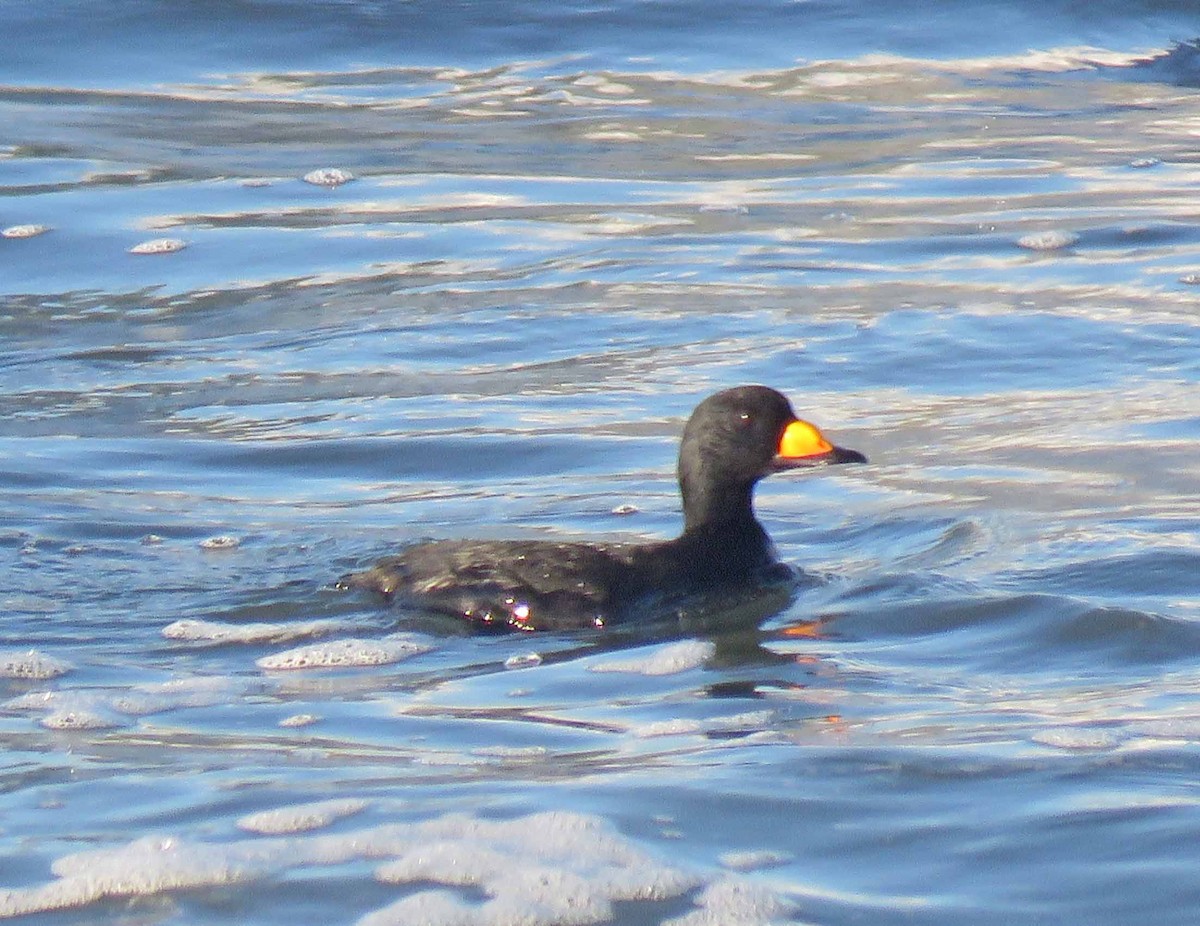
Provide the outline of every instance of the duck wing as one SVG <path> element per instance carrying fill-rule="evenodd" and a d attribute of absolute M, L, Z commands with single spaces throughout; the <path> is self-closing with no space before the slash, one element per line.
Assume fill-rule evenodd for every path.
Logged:
<path fill-rule="evenodd" d="M 380 560 L 371 569 L 342 576 L 339 587 L 370 589 L 387 597 L 501 629 L 535 630 L 548 629 L 575 629 L 602 626 L 644 591 L 633 560 L 638 545 L 509 540 L 505 541 L 441 541 L 419 544 Z"/>

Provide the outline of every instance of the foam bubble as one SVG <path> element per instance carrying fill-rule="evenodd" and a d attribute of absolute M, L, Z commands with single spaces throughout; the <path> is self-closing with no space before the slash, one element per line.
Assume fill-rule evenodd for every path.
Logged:
<path fill-rule="evenodd" d="M 393 635 L 379 640 L 358 639 L 352 638 L 305 646 L 260 658 L 256 663 L 260 668 L 270 670 L 287 670 L 374 666 L 390 664 L 404 660 L 429 650 L 429 646 L 402 635 Z"/>
<path fill-rule="evenodd" d="M 47 729 L 62 730 L 91 730 L 112 728 L 120 725 L 120 721 L 115 717 L 108 700 L 94 693 L 75 691 L 30 692 L 5 702 L 5 707 L 11 710 L 40 711 L 46 715 L 38 722 Z"/>
<path fill-rule="evenodd" d="M 709 723 L 709 729 L 714 731 L 729 732 L 734 731 L 738 732 L 761 731 L 771 726 L 776 717 L 776 711 L 768 709 L 755 711 L 749 711 L 713 719 Z"/>
<path fill-rule="evenodd" d="M 715 652 L 715 645 L 709 641 L 689 640 L 653 648 L 652 652 L 644 656 L 593 663 L 588 669 L 595 672 L 620 672 L 641 674 L 651 676 L 674 674 L 702 666 Z"/>
<path fill-rule="evenodd" d="M 471 750 L 471 755 L 487 758 L 516 761 L 542 759 L 550 753 L 545 746 L 507 746 L 495 745 Z"/>
<path fill-rule="evenodd" d="M 512 862 L 501 851 L 484 845 L 472 847 L 462 840 L 446 840 L 421 845 L 397 859 L 379 867 L 376 872 L 376 878 L 384 882 L 397 884 L 426 881 L 447 885 L 463 886 L 480 885 L 494 877 L 498 871 L 507 869 Z"/>
<path fill-rule="evenodd" d="M 158 238 L 141 242 L 130 248 L 128 253 L 135 255 L 152 255 L 172 253 L 179 251 L 187 247 L 187 243 L 181 239 L 171 238 Z"/>
<path fill-rule="evenodd" d="M 672 718 L 640 724 L 632 728 L 631 732 L 637 737 L 642 738 L 719 733 L 727 734 L 732 733 L 750 734 L 762 731 L 770 727 L 776 716 L 773 710 L 761 710 L 703 720 L 688 718 Z"/>
<path fill-rule="evenodd" d="M 1079 240 L 1079 236 L 1075 233 L 1056 230 L 1028 234 L 1018 239 L 1017 244 L 1023 248 L 1038 251 L 1049 251 L 1062 249 L 1071 246 Z"/>
<path fill-rule="evenodd" d="M 174 679 L 166 682 L 146 684 L 135 686 L 126 693 L 113 698 L 111 703 L 114 709 L 126 714 L 135 715 L 152 714 L 174 709 L 202 707 L 228 703 L 245 690 L 248 683 L 232 678 L 215 676 Z"/>
<path fill-rule="evenodd" d="M 254 813 L 244 816 L 237 821 L 237 826 L 245 831 L 274 835 L 321 829 L 340 819 L 359 813 L 369 806 L 369 802 L 361 799 L 347 798 L 309 803 Z"/>
<path fill-rule="evenodd" d="M 769 926 L 785 919 L 791 920 L 795 905 L 788 899 L 767 887 L 744 879 L 727 878 L 708 885 L 696 899 L 697 909 L 681 916 L 664 921 L 663 926 Z"/>
<path fill-rule="evenodd" d="M 414 923 L 423 926 L 468 926 L 479 921 L 478 906 L 467 903 L 451 892 L 443 890 L 427 890 L 401 899 L 379 910 L 365 915 L 357 921 L 356 926 L 409 926 Z"/>
<path fill-rule="evenodd" d="M 238 538 L 227 535 L 219 535 L 200 541 L 199 545 L 202 549 L 209 550 L 227 550 L 236 548 L 241 544 Z"/>
<path fill-rule="evenodd" d="M 37 650 L 31 649 L 26 651 L 10 650 L 0 650 L 0 678 L 43 680 L 55 678 L 67 673 L 74 667 L 69 663 L 44 654 Z"/>
<path fill-rule="evenodd" d="M 278 726 L 286 728 L 299 728 L 309 726 L 318 723 L 322 718 L 318 715 L 307 713 L 299 713 L 282 719 L 278 722 Z"/>
<path fill-rule="evenodd" d="M 84 707 L 72 709 L 65 708 L 53 711 L 42 718 L 39 722 L 44 728 L 58 730 L 91 730 L 108 729 L 121 725 L 116 719 L 106 712 Z"/>
<path fill-rule="evenodd" d="M 314 170 L 304 175 L 303 180 L 310 184 L 332 188 L 342 185 L 355 179 L 351 172 L 338 168 L 323 168 Z"/>
<path fill-rule="evenodd" d="M 1035 733 L 1031 738 L 1036 743 L 1066 750 L 1091 750 L 1108 749 L 1120 745 L 1120 738 L 1110 731 L 1098 729 L 1076 728 L 1052 728 Z"/>
<path fill-rule="evenodd" d="M 63 691 L 38 691 L 29 692 L 6 701 L 4 705 L 8 710 L 45 710 L 60 706 L 68 696 Z"/>
<path fill-rule="evenodd" d="M 673 718 L 662 721 L 657 721 L 639 725 L 632 732 L 640 738 L 651 738 L 700 734 L 704 729 L 703 724 L 697 720 L 682 718 Z"/>
<path fill-rule="evenodd" d="M 165 638 L 195 643 L 234 644 L 277 643 L 299 638 L 316 636 L 332 632 L 339 626 L 335 621 L 317 620 L 290 624 L 272 623 L 253 623 L 241 624 L 195 619 L 180 619 L 166 626 L 161 632 Z"/>
<path fill-rule="evenodd" d="M 22 239 L 35 237 L 45 233 L 51 230 L 50 226 L 38 224 L 21 224 L 7 227 L 0 231 L 0 236 L 12 239 Z"/>
<path fill-rule="evenodd" d="M 793 858 L 792 854 L 771 850 L 750 850 L 723 853 L 718 859 L 722 866 L 729 869 L 739 871 L 751 871 L 785 864 Z"/>
<path fill-rule="evenodd" d="M 540 654 L 533 652 L 521 654 L 515 654 L 507 658 L 504 663 L 505 669 L 516 669 L 536 667 L 543 662 L 543 658 Z"/>

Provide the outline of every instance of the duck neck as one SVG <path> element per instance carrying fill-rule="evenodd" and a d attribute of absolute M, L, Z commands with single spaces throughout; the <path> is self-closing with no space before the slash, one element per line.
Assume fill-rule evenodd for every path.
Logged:
<path fill-rule="evenodd" d="M 694 485 L 685 477 L 681 482 L 681 490 L 685 522 L 683 532 L 688 533 L 704 529 L 722 530 L 747 528 L 751 526 L 761 531 L 752 508 L 753 483 L 725 485 L 709 483 Z"/>
<path fill-rule="evenodd" d="M 728 490 L 722 493 L 690 497 L 685 507 L 685 529 L 675 543 L 700 584 L 718 584 L 746 581 L 775 561 L 774 545 L 754 515 L 751 505 L 752 486 L 747 486 L 735 493 Z"/>
<path fill-rule="evenodd" d="M 679 481 L 683 498 L 685 522 L 682 534 L 675 540 L 667 543 L 677 554 L 672 558 L 693 586 L 702 587 L 749 581 L 764 568 L 775 562 L 774 546 L 754 515 L 752 505 L 753 483 L 715 483 L 705 479 L 690 480 L 686 475 Z"/>

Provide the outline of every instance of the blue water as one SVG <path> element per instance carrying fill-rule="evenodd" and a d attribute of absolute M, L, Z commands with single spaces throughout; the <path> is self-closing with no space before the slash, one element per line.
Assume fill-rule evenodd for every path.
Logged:
<path fill-rule="evenodd" d="M 0 7 L 8 49 L 0 65 L 0 558 L 0 915 L 35 923 L 662 924 L 1194 924 L 1200 916 L 1200 403 L 1200 238 L 1195 219 L 1199 14 L 1188 4 L 754 2 L 749 4 L 268 2 L 97 4 L 52 0 Z M 708 392 L 745 382 L 768 383 L 871 465 L 772 477 L 758 489 L 758 511 L 784 559 L 806 572 L 796 591 L 717 601 L 665 632 L 476 636 L 332 587 L 336 577 L 404 544 L 431 537 L 664 539 L 680 529 L 673 462 L 683 419 Z M 338 169 L 353 178 L 339 185 L 306 183 L 309 172 Z"/>

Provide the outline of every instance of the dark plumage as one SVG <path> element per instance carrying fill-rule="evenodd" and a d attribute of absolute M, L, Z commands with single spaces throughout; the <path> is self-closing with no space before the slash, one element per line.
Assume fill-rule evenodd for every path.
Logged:
<path fill-rule="evenodd" d="M 812 424 L 798 420 L 785 396 L 764 386 L 743 386 L 713 394 L 697 407 L 684 428 L 677 467 L 685 519 L 683 533 L 674 540 L 641 544 L 534 541 L 437 541 L 415 545 L 363 571 L 343 576 L 340 587 L 367 588 L 430 610 L 452 614 L 489 626 L 522 630 L 562 629 L 603 626 L 660 602 L 679 599 L 712 589 L 754 585 L 779 572 L 773 545 L 752 511 L 752 492 L 758 480 L 769 473 L 788 469 L 867 460 L 861 453 L 832 446 Z"/>

